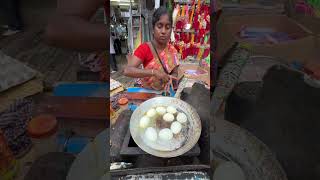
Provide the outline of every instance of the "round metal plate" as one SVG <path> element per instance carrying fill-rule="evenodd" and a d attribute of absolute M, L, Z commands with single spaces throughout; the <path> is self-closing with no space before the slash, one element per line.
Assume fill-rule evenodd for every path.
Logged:
<path fill-rule="evenodd" d="M 166 97 L 157 97 L 146 101 L 139 106 L 133 113 L 130 120 L 130 132 L 133 139 L 138 146 L 144 151 L 152 155 L 159 157 L 167 158 L 176 157 L 181 155 L 187 152 L 192 149 L 199 139 L 201 134 L 201 128 L 202 130 L 200 118 L 198 114 L 194 108 L 185 102 L 181 100 L 176 98 Z M 189 129 L 187 135 L 187 140 L 183 146 L 173 151 L 159 151 L 151 148 L 145 144 L 139 133 L 140 133 L 139 121 L 150 108 L 161 106 L 168 106 L 170 105 L 182 110 L 187 116 L 189 123 Z"/>

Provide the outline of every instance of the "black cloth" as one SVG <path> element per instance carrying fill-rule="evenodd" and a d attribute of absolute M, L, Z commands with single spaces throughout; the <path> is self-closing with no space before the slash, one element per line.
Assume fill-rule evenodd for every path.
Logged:
<path fill-rule="evenodd" d="M 117 55 L 121 55 L 122 53 L 121 46 L 121 42 L 118 38 L 114 40 L 114 47 Z"/>
<path fill-rule="evenodd" d="M 1 8 L 0 12 L 3 12 L 0 14 L 3 14 L 5 18 L 7 24 L 11 30 L 22 30 L 23 27 L 22 20 L 20 12 L 19 0 L 0 0 L 0 8 Z"/>
<path fill-rule="evenodd" d="M 110 62 L 112 70 L 117 71 L 118 70 L 116 60 L 115 54 L 111 54 L 111 61 Z"/>

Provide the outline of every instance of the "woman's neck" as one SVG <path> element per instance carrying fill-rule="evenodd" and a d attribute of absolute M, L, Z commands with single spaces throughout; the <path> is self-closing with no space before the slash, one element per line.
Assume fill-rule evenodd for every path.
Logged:
<path fill-rule="evenodd" d="M 156 49 L 162 51 L 165 49 L 167 44 L 161 44 L 157 42 L 154 40 L 153 41 L 153 42 L 155 46 Z"/>

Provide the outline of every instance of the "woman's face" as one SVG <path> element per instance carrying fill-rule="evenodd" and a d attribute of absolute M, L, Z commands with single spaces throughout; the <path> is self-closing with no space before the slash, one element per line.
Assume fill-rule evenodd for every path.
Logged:
<path fill-rule="evenodd" d="M 154 27 L 154 38 L 157 42 L 161 44 L 167 44 L 170 38 L 171 32 L 172 29 L 171 24 L 169 20 L 169 16 L 166 14 L 167 15 L 162 15 L 159 20 L 160 21 L 157 21 Z"/>

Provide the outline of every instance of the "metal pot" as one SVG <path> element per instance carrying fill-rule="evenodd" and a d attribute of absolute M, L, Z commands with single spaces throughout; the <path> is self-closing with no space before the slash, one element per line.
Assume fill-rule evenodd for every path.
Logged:
<path fill-rule="evenodd" d="M 199 115 L 193 107 L 187 103 L 181 100 L 176 98 L 166 97 L 157 97 L 146 101 L 139 106 L 133 113 L 130 120 L 130 132 L 132 137 L 135 142 L 141 149 L 150 154 L 159 157 L 167 158 L 176 157 L 181 155 L 187 152 L 192 149 L 199 139 L 201 134 L 201 123 Z M 141 136 L 140 137 L 141 130 L 139 126 L 139 121 L 150 108 L 154 107 L 158 107 L 161 106 L 172 106 L 176 108 L 184 111 L 187 116 L 188 120 L 188 130 L 186 134 L 186 140 L 184 144 L 179 148 L 175 150 L 171 151 L 160 151 L 152 148 L 146 145 L 143 140 Z"/>

